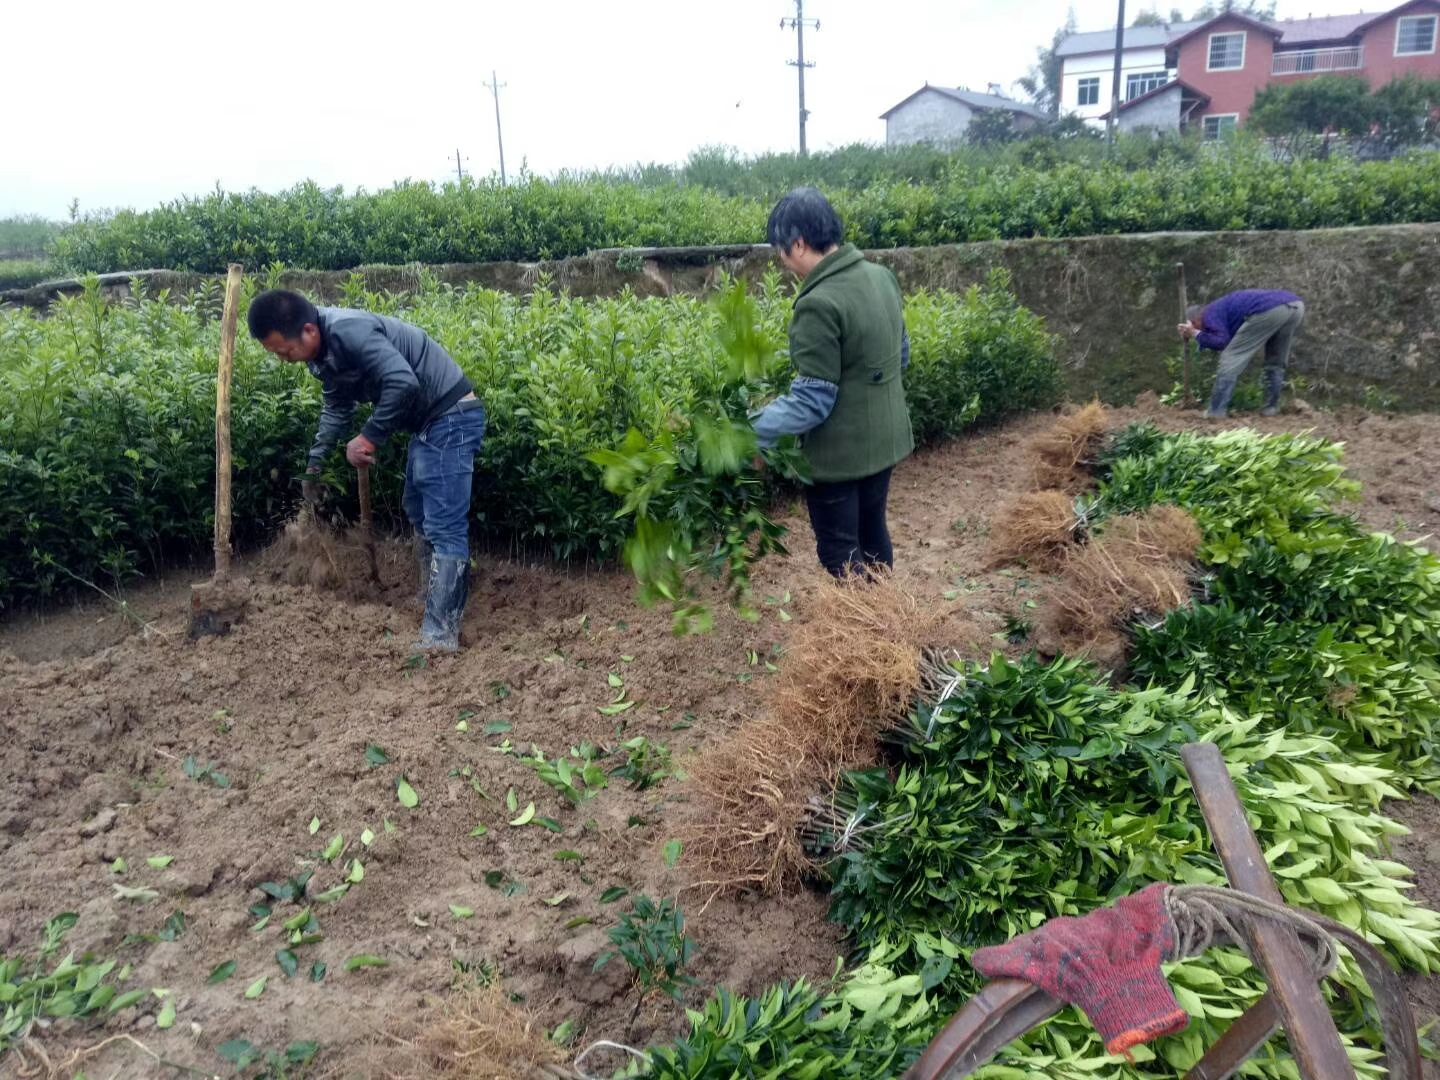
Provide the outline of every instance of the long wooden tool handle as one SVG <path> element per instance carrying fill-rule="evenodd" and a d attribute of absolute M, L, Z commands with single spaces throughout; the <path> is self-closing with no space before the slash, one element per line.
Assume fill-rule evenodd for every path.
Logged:
<path fill-rule="evenodd" d="M 1356 1072 L 1350 1064 L 1333 1019 L 1295 931 L 1264 920 L 1256 920 L 1252 943 L 1255 962 L 1264 972 L 1303 1080 L 1354 1080 Z M 1217 745 L 1210 743 L 1182 745 L 1181 756 L 1231 887 L 1275 903 L 1284 903 L 1255 835 L 1249 825 L 1236 788 Z"/>
<path fill-rule="evenodd" d="M 360 523 L 363 530 L 368 533 L 372 530 L 373 516 L 371 493 L 370 470 L 368 466 L 362 466 L 357 469 L 358 479 L 358 490 L 360 514 Z"/>
<path fill-rule="evenodd" d="M 228 266 L 221 326 L 221 339 L 217 376 L 216 403 L 216 455 L 214 531 L 215 580 L 228 578 L 231 566 L 232 499 L 231 392 L 243 266 L 233 263 Z"/>
<path fill-rule="evenodd" d="M 1182 404 L 1187 407 L 1191 401 L 1191 345 L 1189 337 L 1184 339 L 1182 347 L 1183 394 Z M 1185 267 L 1183 262 L 1177 262 L 1176 267 L 1178 275 L 1181 323 L 1187 322 L 1188 300 Z"/>

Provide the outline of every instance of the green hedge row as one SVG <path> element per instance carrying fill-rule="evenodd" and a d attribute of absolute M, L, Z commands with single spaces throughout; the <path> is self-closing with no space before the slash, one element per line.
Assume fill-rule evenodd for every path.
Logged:
<path fill-rule="evenodd" d="M 642 186 L 597 179 L 530 180 L 507 188 L 488 183 L 406 184 L 382 191 L 348 193 L 307 183 L 280 194 L 218 192 L 140 213 L 129 211 L 72 225 L 56 241 L 57 260 L 75 272 L 159 268 L 217 272 L 236 259 L 252 267 L 278 262 L 309 269 L 344 269 L 370 264 L 470 262 L 568 257 L 598 248 L 762 242 L 773 194 L 726 195 L 700 186 Z M 1144 169 L 1129 169 L 1123 161 L 1043 160 L 1029 165 L 1009 156 L 992 165 L 961 155 L 933 183 L 887 180 L 831 192 L 853 242 L 871 248 L 1046 236 L 1071 236 L 1175 230 L 1298 229 L 1440 220 L 1440 154 L 1421 154 L 1391 162 L 1311 161 L 1280 165 L 1245 145 L 1191 157 L 1166 155 Z"/>
<path fill-rule="evenodd" d="M 212 526 L 213 424 L 218 295 L 211 289 L 177 305 L 156 298 L 111 306 L 93 284 L 83 295 L 59 301 L 48 316 L 0 312 L 0 521 L 0 604 L 66 590 L 78 579 L 116 580 L 206 548 Z M 348 303 L 410 319 L 437 337 L 465 368 L 487 403 L 489 427 L 477 477 L 474 512 L 477 531 L 562 557 L 616 555 L 629 529 L 585 453 L 614 446 L 631 427 L 650 437 L 718 394 L 725 365 L 715 308 L 696 299 L 578 301 L 539 285 L 527 298 L 478 289 L 455 291 L 427 281 L 405 298 L 367 294 L 354 284 Z M 972 423 L 1054 403 L 1061 394 L 1060 376 L 1043 323 L 1016 302 L 1003 275 L 966 294 L 919 294 L 907 302 L 914 361 L 907 382 L 919 439 L 939 440 Z M 261 542 L 294 511 L 303 460 L 319 415 L 319 385 L 301 367 L 281 364 L 241 334 L 234 384 L 235 530 L 240 545 Z M 762 331 L 776 348 L 756 392 L 776 392 L 788 385 L 789 371 L 783 348 L 792 291 L 772 274 L 757 299 Z M 399 518 L 404 440 L 383 451 L 375 488 L 378 511 Z M 353 476 L 337 451 L 328 478 L 343 496 Z M 765 484 L 747 483 L 741 497 L 758 503 L 774 495 Z M 716 499 L 738 497 L 715 487 L 700 494 Z"/>

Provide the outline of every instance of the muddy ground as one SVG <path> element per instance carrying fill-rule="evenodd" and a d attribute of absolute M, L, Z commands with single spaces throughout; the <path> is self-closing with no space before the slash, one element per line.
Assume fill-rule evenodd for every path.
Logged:
<path fill-rule="evenodd" d="M 810 533 L 798 506 L 789 509 L 793 553 L 760 569 L 758 624 L 722 612 L 710 636 L 675 639 L 666 614 L 637 608 L 628 577 L 482 558 L 465 626 L 468 650 L 414 667 L 408 646 L 418 623 L 409 561 L 399 544 L 381 548 L 382 588 L 363 601 L 290 585 L 260 560 L 245 564 L 255 581 L 250 615 L 226 639 L 185 638 L 191 573 L 130 589 L 124 614 L 107 603 L 9 619 L 0 637 L 0 953 L 31 952 L 47 919 L 68 910 L 80 916 L 67 945 L 133 964 L 135 984 L 171 989 L 178 1008 L 175 1027 L 157 1031 L 153 1008 L 94 1027 L 64 1026 L 38 1034 L 52 1063 L 123 1032 L 163 1058 L 208 1073 L 231 1074 L 215 1048 L 236 1038 L 276 1051 L 303 1039 L 322 1044 L 322 1065 L 346 1075 L 435 1015 L 456 990 L 496 972 L 547 1029 L 572 1020 L 578 1046 L 603 1037 L 637 1045 L 684 1030 L 683 1013 L 668 1001 L 651 1002 L 628 1029 L 632 1000 L 623 962 L 592 970 L 625 899 L 603 904 L 607 889 L 678 896 L 698 950 L 692 1006 L 717 984 L 752 993 L 779 979 L 827 976 L 846 949 L 818 892 L 776 899 L 713 900 L 663 854 L 684 780 L 634 792 L 621 783 L 572 808 L 515 757 L 538 745 L 552 758 L 585 741 L 607 749 L 640 734 L 670 747 L 678 771 L 698 745 L 764 709 L 764 689 L 794 623 L 805 619 L 816 573 Z M 919 455 L 896 471 L 890 507 L 901 580 L 945 613 L 950 641 L 971 656 L 1004 646 L 1004 622 L 1044 592 L 1044 579 L 985 569 L 989 520 L 999 503 L 1031 486 L 1022 444 L 1050 421 L 1041 415 Z M 1366 485 L 1356 511 L 1370 526 L 1420 538 L 1440 524 L 1440 417 L 1300 414 L 1248 422 L 1267 431 L 1308 429 L 1346 442 L 1350 473 Z M 359 858 L 365 874 L 337 903 L 315 905 L 323 940 L 296 950 L 300 971 L 287 978 L 274 958 L 295 905 L 276 904 L 272 924 L 255 933 L 258 886 L 312 870 L 311 897 L 340 883 Z M 1440 807 L 1424 800 L 1393 808 L 1416 832 L 1398 844 L 1423 900 L 1440 905 Z M 126 1042 L 79 1062 L 89 1077 L 182 1075 Z M 1194 415 L 1143 407 L 1116 413 L 1120 421 L 1148 414 L 1168 427 L 1200 425 Z M 508 791 L 560 829 L 510 825 Z M 1424 1019 L 1440 1010 L 1435 980 L 1411 980 Z M 155 940 L 174 911 L 184 912 L 185 930 L 173 941 Z M 346 972 L 346 959 L 367 953 L 389 966 Z M 396 799 L 401 775 L 420 797 L 412 810 Z M 331 864 L 318 856 L 338 833 L 346 850 Z M 119 898 L 116 885 L 158 893 L 150 901 Z M 232 960 L 235 976 L 210 986 L 207 975 Z M 633 706 L 606 716 L 618 693 L 612 674 Z M 18 1057 L 0 1058 L 0 1076 L 19 1075 Z M 269 982 L 256 1000 L 243 994 L 263 975 Z M 369 746 L 383 748 L 386 764 L 368 763 Z M 329 969 L 320 983 L 307 977 L 317 961 Z"/>

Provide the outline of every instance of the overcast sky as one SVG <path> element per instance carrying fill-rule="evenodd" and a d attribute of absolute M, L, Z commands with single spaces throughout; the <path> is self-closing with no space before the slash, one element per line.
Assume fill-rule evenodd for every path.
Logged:
<path fill-rule="evenodd" d="M 484 176 L 498 171 L 494 109 L 485 81 L 499 71 L 506 168 L 513 176 L 525 161 L 533 173 L 638 162 L 680 162 L 697 146 L 725 143 L 747 153 L 796 148 L 795 34 L 780 30 L 780 17 L 794 14 L 794 0 L 346 0 L 249 0 L 240 4 L 146 0 L 139 4 L 74 0 L 64 4 L 9 3 L 0 15 L 6 54 L 0 69 L 0 99 L 8 102 L 0 151 L 0 217 L 27 212 L 61 219 L 74 198 L 82 211 L 125 206 L 144 208 L 179 195 L 224 188 L 278 190 L 308 178 L 327 185 L 382 187 L 398 180 L 454 177 L 457 146 L 465 173 Z M 991 81 L 1010 89 L 1065 18 L 1070 0 L 806 0 L 806 13 L 822 23 L 806 40 L 810 148 L 883 140 L 881 113 L 926 82 L 984 90 Z M 1281 17 L 1356 10 L 1355 0 L 1279 0 Z M 1113 0 L 1074 0 L 1080 30 L 1102 29 L 1115 17 Z"/>

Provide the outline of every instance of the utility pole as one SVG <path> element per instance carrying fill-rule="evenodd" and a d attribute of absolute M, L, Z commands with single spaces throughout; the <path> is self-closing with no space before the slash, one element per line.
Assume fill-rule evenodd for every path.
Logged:
<path fill-rule="evenodd" d="M 461 150 L 457 147 L 455 156 L 457 172 L 457 180 L 462 183 L 464 178 L 461 162 Z"/>
<path fill-rule="evenodd" d="M 1125 0 L 1118 0 L 1118 12 L 1116 30 L 1114 69 L 1113 73 L 1111 109 L 1107 120 L 1107 144 L 1113 147 L 1118 126 L 1118 116 L 1120 105 L 1124 33 L 1125 25 Z"/>
<path fill-rule="evenodd" d="M 794 18 L 781 18 L 780 23 L 781 30 L 791 28 L 796 30 L 797 44 L 797 56 L 795 60 L 786 61 L 788 65 L 796 67 L 798 74 L 799 138 L 799 152 L 802 157 L 807 156 L 806 131 L 806 122 L 809 114 L 805 104 L 805 68 L 814 67 L 814 62 L 805 62 L 803 31 L 808 24 L 818 31 L 821 25 L 817 19 L 807 19 L 803 12 L 803 0 L 795 0 L 796 14 Z"/>
<path fill-rule="evenodd" d="M 497 134 L 497 141 L 499 153 L 500 178 L 503 187 L 506 183 L 506 174 L 505 169 L 499 100 L 499 90 L 508 84 L 499 83 L 495 72 L 492 68 L 492 80 L 484 85 L 491 89 L 494 97 Z"/>

